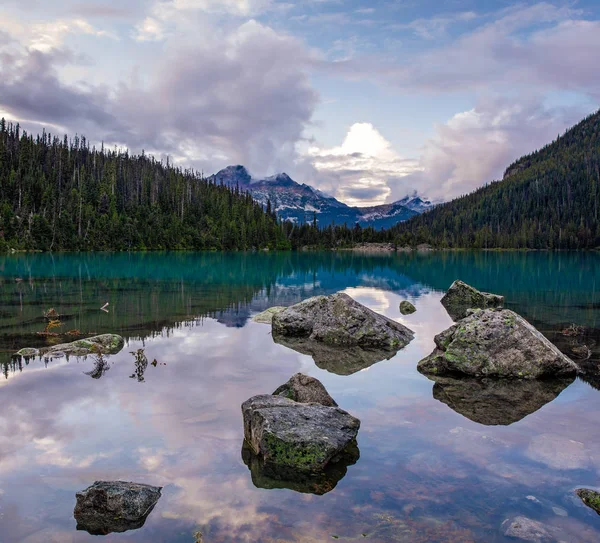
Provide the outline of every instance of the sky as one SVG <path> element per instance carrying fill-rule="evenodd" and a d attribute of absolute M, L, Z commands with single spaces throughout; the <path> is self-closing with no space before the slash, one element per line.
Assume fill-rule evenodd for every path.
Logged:
<path fill-rule="evenodd" d="M 92 143 L 126 148 L 211 174 L 230 164 L 244 164 L 256 178 L 284 172 L 351 205 L 372 205 L 392 202 L 415 192 L 434 201 L 447 201 L 502 177 L 505 168 L 516 159 L 545 145 L 600 106 L 600 3 L 595 0 L 556 2 L 511 2 L 503 0 L 71 0 L 1 0 L 0 11 L 0 116 L 19 123 L 31 133 L 83 135 Z"/>

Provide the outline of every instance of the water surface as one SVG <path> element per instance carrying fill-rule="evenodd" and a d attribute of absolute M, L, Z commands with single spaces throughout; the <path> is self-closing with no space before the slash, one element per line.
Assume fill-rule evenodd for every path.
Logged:
<path fill-rule="evenodd" d="M 573 488 L 600 486 L 600 393 L 584 380 L 545 386 L 517 386 L 508 393 L 489 389 L 489 397 L 510 396 L 514 401 L 480 403 L 478 386 L 499 386 L 457 382 L 434 383 L 416 371 L 416 363 L 433 350 L 433 336 L 453 324 L 439 300 L 454 278 L 506 296 L 507 304 L 552 337 L 572 322 L 595 330 L 600 327 L 600 255 L 589 253 L 466 253 L 366 256 L 349 253 L 253 254 L 142 254 L 22 255 L 0 257 L 0 360 L 5 377 L 0 377 L 0 542 L 98 541 L 98 537 L 77 530 L 73 514 L 76 493 L 96 481 L 119 479 L 164 486 L 163 495 L 142 529 L 103 536 L 105 541 L 195 541 L 200 531 L 204 542 L 307 543 L 325 541 L 415 542 L 504 541 L 500 524 L 517 513 L 560 528 L 569 542 L 600 540 L 600 517 L 573 498 Z M 299 370 L 319 378 L 340 405 L 363 421 L 358 437 L 360 459 L 321 496 L 299 488 L 257 488 L 242 457 L 241 403 L 252 395 L 271 392 Z M 290 305 L 309 296 L 344 291 L 363 304 L 404 324 L 416 332 L 415 340 L 393 358 L 347 374 L 336 365 L 318 368 L 312 358 L 273 342 L 269 327 L 251 322 L 252 315 L 273 305 Z M 62 331 L 77 329 L 85 333 L 119 333 L 127 339 L 126 347 L 100 367 L 94 358 L 17 361 L 10 355 L 20 348 L 45 346 L 48 340 L 36 334 L 45 328 L 43 312 L 53 306 L 62 316 Z M 418 308 L 414 315 L 401 316 L 397 305 L 407 298 Z M 137 366 L 131 353 L 140 349 L 157 365 Z"/>

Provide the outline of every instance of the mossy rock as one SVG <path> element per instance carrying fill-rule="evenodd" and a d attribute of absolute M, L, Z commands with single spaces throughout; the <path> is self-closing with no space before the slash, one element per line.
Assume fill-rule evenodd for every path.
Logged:
<path fill-rule="evenodd" d="M 526 320 L 510 310 L 496 309 L 488 309 L 475 311 L 455 325 L 435 337 L 436 349 L 426 358 L 419 362 L 418 369 L 425 374 L 450 375 L 455 374 L 476 377 L 488 377 L 526 379 L 531 379 L 574 376 L 577 371 L 577 366 L 563 354 Z"/>
<path fill-rule="evenodd" d="M 402 301 L 400 304 L 399 308 L 402 315 L 407 315 L 412 314 L 416 312 L 416 308 L 415 307 L 411 302 L 407 301 Z"/>
<path fill-rule="evenodd" d="M 286 470 L 302 473 L 311 473 L 323 471 L 329 463 L 338 459 L 339 455 L 355 440 L 360 426 L 360 421 L 338 407 L 330 407 L 317 404 L 305 404 L 296 402 L 282 396 L 263 395 L 251 398 L 242 405 L 245 439 L 254 454 L 261 457 L 265 469 Z"/>
<path fill-rule="evenodd" d="M 589 489 L 577 489 L 576 493 L 585 505 L 589 507 L 593 510 L 600 515 L 600 493 Z"/>

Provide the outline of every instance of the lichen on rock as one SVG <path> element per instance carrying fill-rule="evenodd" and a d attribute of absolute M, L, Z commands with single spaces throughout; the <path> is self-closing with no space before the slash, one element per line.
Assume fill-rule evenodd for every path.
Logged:
<path fill-rule="evenodd" d="M 414 333 L 403 325 L 372 311 L 342 292 L 328 296 L 318 296 L 305 300 L 274 315 L 272 321 L 272 335 L 288 338 L 304 338 L 334 346 L 357 346 L 369 348 L 383 348 L 397 351 L 409 343 L 414 338 Z"/>
<path fill-rule="evenodd" d="M 499 295 L 482 292 L 467 284 L 457 279 L 451 286 L 441 300 L 442 303 L 453 320 L 457 321 L 466 317 L 469 309 L 481 309 L 501 307 L 504 303 L 504 297 Z"/>
<path fill-rule="evenodd" d="M 422 373 L 437 375 L 460 374 L 475 377 L 493 377 L 531 379 L 569 376 L 577 374 L 577 366 L 563 354 L 538 331 L 523 318 L 510 310 L 495 309 L 475 310 L 467 317 L 435 337 L 436 349 L 427 357 L 419 362 L 418 368 Z"/>

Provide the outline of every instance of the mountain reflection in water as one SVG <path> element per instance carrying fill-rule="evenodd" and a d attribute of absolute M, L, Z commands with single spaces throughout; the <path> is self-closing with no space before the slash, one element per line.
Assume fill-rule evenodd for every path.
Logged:
<path fill-rule="evenodd" d="M 416 363 L 433 350 L 433 337 L 453 323 L 438 300 L 454 280 L 459 278 L 480 289 L 506 295 L 506 304 L 548 335 L 573 323 L 595 330 L 600 327 L 596 296 L 600 282 L 600 255 L 589 253 L 438 253 L 372 257 L 343 252 L 288 254 L 142 254 L 20 255 L 0 256 L 0 355 L 5 377 L 0 377 L 3 405 L 0 417 L 0 538 L 4 542 L 93 541 L 87 532 L 77 531 L 73 513 L 75 492 L 94 480 L 129 480 L 164 487 L 163 496 L 141 529 L 107 536 L 107 540 L 190 542 L 200 531 L 204 543 L 303 543 L 329 541 L 411 542 L 505 541 L 500 527 L 503 519 L 519 514 L 562 528 L 565 540 L 584 543 L 600 540 L 597 517 L 571 500 L 573 487 L 594 486 L 600 470 L 597 391 L 581 380 L 570 383 L 523 384 L 505 390 L 493 383 L 439 382 L 435 384 L 417 372 Z M 320 379 L 338 404 L 361 420 L 360 460 L 323 479 L 295 482 L 286 474 L 265 474 L 239 453 L 243 435 L 240 406 L 247 398 L 278 387 L 299 371 Z M 365 364 L 366 358 L 324 361 L 275 343 L 268 326 L 249 322 L 250 316 L 273 305 L 289 305 L 308 297 L 342 290 L 371 308 L 414 329 L 416 339 L 390 359 Z M 43 347 L 53 340 L 36 335 L 46 327 L 43 312 L 53 306 L 65 325 L 56 332 L 117 333 L 126 338 L 127 346 L 100 365 L 95 357 L 13 360 L 12 354 L 22 347 Z M 415 304 L 417 313 L 401 317 L 398 306 L 406 298 Z M 132 355 L 143 349 L 145 359 Z M 107 301 L 109 312 L 100 311 Z"/>

